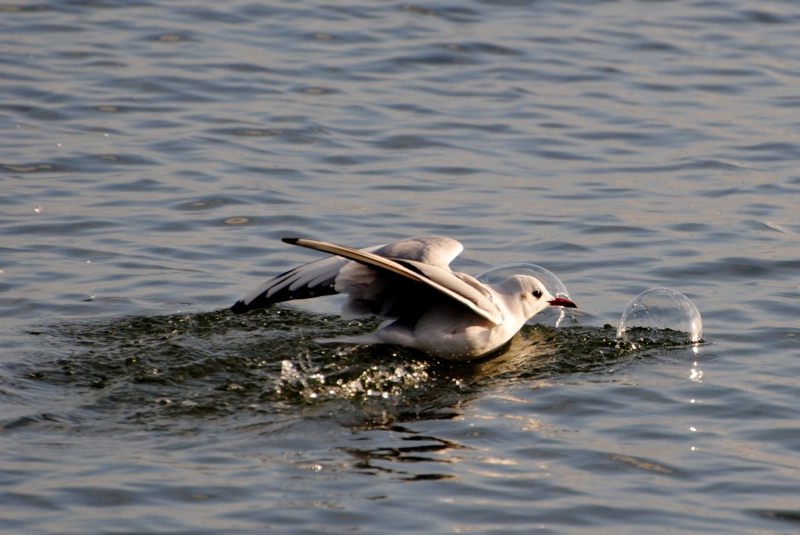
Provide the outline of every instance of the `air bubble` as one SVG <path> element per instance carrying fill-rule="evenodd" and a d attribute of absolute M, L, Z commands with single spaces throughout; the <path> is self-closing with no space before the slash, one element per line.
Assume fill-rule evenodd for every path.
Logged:
<path fill-rule="evenodd" d="M 485 271 L 478 275 L 476 279 L 485 284 L 496 284 L 514 275 L 528 275 L 537 278 L 552 296 L 557 297 L 570 298 L 565 286 L 557 276 L 548 270 L 538 265 L 527 263 L 513 263 L 498 266 Z"/>
<path fill-rule="evenodd" d="M 555 274 L 540 266 L 529 263 L 512 263 L 498 266 L 485 271 L 478 275 L 476 279 L 485 284 L 491 285 L 499 283 L 506 279 L 515 275 L 527 275 L 537 278 L 551 295 L 560 298 L 571 299 L 564 284 Z M 558 327 L 564 324 L 575 322 L 571 309 L 559 307 L 547 307 L 536 315 L 530 322 Z"/>
<path fill-rule="evenodd" d="M 697 342 L 701 340 L 703 332 L 702 320 L 698 310 L 692 301 L 682 294 L 674 290 L 666 288 L 650 289 L 640 294 L 627 305 L 622 315 L 617 332 L 617 338 L 627 340 L 629 332 L 633 329 L 646 329 L 652 331 L 662 331 L 669 330 L 685 333 L 690 341 Z"/>

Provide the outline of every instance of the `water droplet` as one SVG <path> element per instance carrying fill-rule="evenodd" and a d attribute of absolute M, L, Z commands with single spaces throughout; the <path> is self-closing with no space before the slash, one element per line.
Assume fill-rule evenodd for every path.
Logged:
<path fill-rule="evenodd" d="M 693 302 L 681 293 L 667 288 L 660 288 L 646 291 L 640 294 L 627 305 L 622 315 L 617 332 L 617 338 L 627 339 L 627 334 L 631 329 L 640 328 L 655 331 L 671 330 L 686 333 L 690 341 L 696 342 L 701 340 L 703 332 L 702 320 L 699 312 Z"/>

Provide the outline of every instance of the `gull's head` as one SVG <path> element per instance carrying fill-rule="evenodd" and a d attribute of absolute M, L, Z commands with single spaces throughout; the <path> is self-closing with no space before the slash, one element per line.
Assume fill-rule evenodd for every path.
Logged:
<path fill-rule="evenodd" d="M 507 295 L 519 293 L 522 283 L 520 277 L 527 276 L 537 280 L 544 290 L 542 301 L 547 304 L 542 307 L 553 306 L 560 306 L 570 308 L 577 308 L 570 299 L 567 289 L 557 276 L 543 267 L 529 263 L 512 263 L 494 267 L 476 276 L 478 281 L 491 286 L 501 286 L 505 284 L 511 284 L 505 292 Z M 527 282 L 528 287 L 534 287 L 533 283 Z"/>
<path fill-rule="evenodd" d="M 546 289 L 544 285 L 538 278 L 528 275 L 516 275 L 512 278 L 517 280 L 519 284 L 520 299 L 522 304 L 522 310 L 524 315 L 529 318 L 540 312 L 550 306 L 559 306 L 569 308 L 577 308 L 577 305 L 568 298 L 554 296 Z"/>

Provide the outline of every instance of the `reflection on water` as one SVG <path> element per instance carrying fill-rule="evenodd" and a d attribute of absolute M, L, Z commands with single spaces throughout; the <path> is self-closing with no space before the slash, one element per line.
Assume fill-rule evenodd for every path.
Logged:
<path fill-rule="evenodd" d="M 393 425 L 389 429 L 392 433 L 400 436 L 401 443 L 409 444 L 405 446 L 366 448 L 345 448 L 344 451 L 355 459 L 352 468 L 372 475 L 385 474 L 391 477 L 406 481 L 444 480 L 455 478 L 453 474 L 435 472 L 437 463 L 452 464 L 450 457 L 453 453 L 466 448 L 456 442 L 418 434 L 398 425 Z M 431 463 L 431 466 L 423 468 L 424 472 L 413 472 L 403 469 L 404 463 Z"/>

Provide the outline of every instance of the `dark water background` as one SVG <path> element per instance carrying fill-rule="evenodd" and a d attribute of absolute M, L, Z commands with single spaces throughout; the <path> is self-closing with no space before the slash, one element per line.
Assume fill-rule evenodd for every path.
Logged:
<path fill-rule="evenodd" d="M 276 2 L 50 1 L 0 4 L 0 528 L 5 533 L 463 533 L 791 533 L 800 529 L 800 303 L 800 92 L 800 4 L 793 1 L 734 1 Z M 314 237 L 362 247 L 418 234 L 448 234 L 467 248 L 454 267 L 474 274 L 502 262 L 535 262 L 558 274 L 581 307 L 575 323 L 562 329 L 529 325 L 496 360 L 455 366 L 394 347 L 330 348 L 314 344 L 314 338 L 374 328 L 375 322 L 343 322 L 336 317 L 337 299 L 234 317 L 226 308 L 264 279 L 317 255 L 279 243 L 287 234 Z M 644 289 L 667 286 L 689 295 L 704 316 L 705 344 L 616 347 L 613 331 L 627 302 Z"/>

